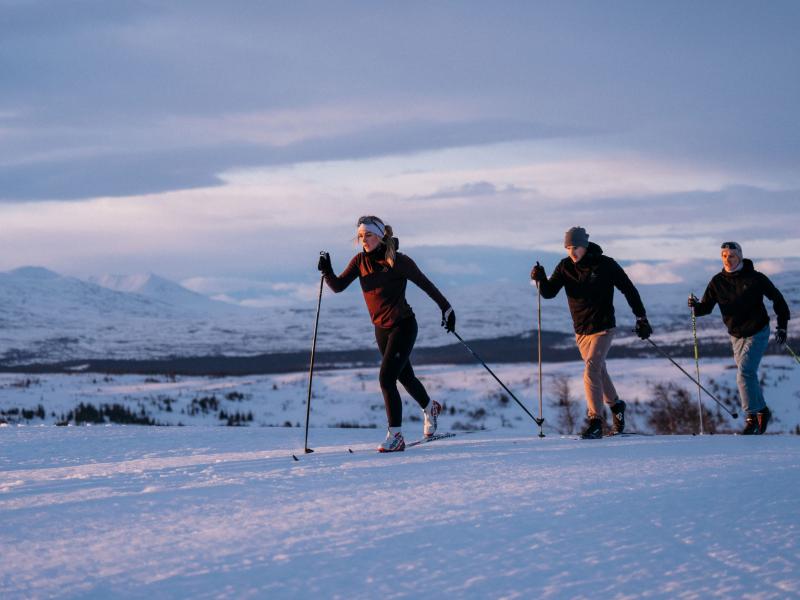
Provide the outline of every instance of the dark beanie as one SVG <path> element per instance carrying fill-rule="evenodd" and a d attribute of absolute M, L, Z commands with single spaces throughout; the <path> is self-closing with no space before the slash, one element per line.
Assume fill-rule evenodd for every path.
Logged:
<path fill-rule="evenodd" d="M 572 246 L 588 248 L 589 236 L 583 227 L 572 227 L 565 233 L 564 244 L 565 248 Z"/>

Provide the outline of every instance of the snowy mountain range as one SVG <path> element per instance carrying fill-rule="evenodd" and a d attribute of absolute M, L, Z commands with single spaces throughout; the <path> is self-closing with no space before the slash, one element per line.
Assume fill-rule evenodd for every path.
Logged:
<path fill-rule="evenodd" d="M 212 300 L 154 275 L 110 278 L 99 278 L 95 281 L 83 281 L 73 277 L 67 277 L 41 267 L 24 267 L 0 274 L 0 316 L 2 355 L 6 360 L 45 361 L 72 356 L 97 356 L 108 352 L 112 355 L 136 355 L 165 351 L 161 346 L 164 339 L 175 336 L 189 322 L 206 322 L 242 313 L 245 309 Z"/>
<path fill-rule="evenodd" d="M 183 356 L 241 355 L 308 350 L 312 333 L 319 281 L 313 271 L 306 281 L 286 283 L 244 281 L 238 289 L 269 290 L 270 301 L 244 296 L 231 288 L 227 294 L 197 292 L 154 274 L 96 276 L 86 281 L 62 275 L 41 267 L 24 267 L 0 274 L 0 362 L 7 364 L 97 358 L 145 358 Z M 445 274 L 436 270 L 457 260 L 451 252 L 421 253 L 418 262 L 455 306 L 460 330 L 469 339 L 531 334 L 536 326 L 536 293 L 523 270 L 529 253 L 514 253 L 504 264 L 513 264 L 513 272 L 523 271 L 524 276 L 513 280 L 507 267 L 492 271 L 489 265 L 499 259 L 484 252 L 465 253 L 462 271 Z M 318 345 L 321 350 L 372 349 L 373 333 L 358 285 L 354 285 L 344 293 L 335 295 L 324 289 Z M 690 334 L 685 299 L 689 289 L 701 294 L 708 273 L 698 269 L 698 282 L 638 285 L 657 335 L 686 340 Z M 407 295 L 420 323 L 419 346 L 442 346 L 453 342 L 439 327 L 439 308 L 412 284 Z M 571 321 L 563 296 L 542 302 L 543 329 L 571 333 Z M 772 276 L 796 315 L 800 312 L 800 271 L 789 271 Z M 619 294 L 616 301 L 620 338 L 629 338 L 633 317 Z M 725 339 L 719 315 L 699 320 L 700 334 Z M 235 303 L 212 299 L 221 295 L 236 297 Z M 547 260 L 555 264 L 555 255 Z"/>
<path fill-rule="evenodd" d="M 108 275 L 90 278 L 86 281 L 62 275 L 42 267 L 23 267 L 4 273 L 0 273 L 0 297 L 5 307 L 23 308 L 30 314 L 44 317 L 57 315 L 61 317 L 69 315 L 73 318 L 83 313 L 107 315 L 114 313 L 121 315 L 142 316 L 164 316 L 177 309 L 184 311 L 191 308 L 209 311 L 236 310 L 221 302 L 215 301 L 187 289 L 178 284 L 152 274 L 124 276 Z"/>

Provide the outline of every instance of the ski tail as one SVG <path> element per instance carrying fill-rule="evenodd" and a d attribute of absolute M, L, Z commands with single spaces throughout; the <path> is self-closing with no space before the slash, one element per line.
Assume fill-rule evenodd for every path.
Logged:
<path fill-rule="evenodd" d="M 406 448 L 412 447 L 431 442 L 456 436 L 456 434 L 451 432 L 446 433 L 441 433 L 435 434 L 431 436 L 422 438 L 411 442 L 406 442 Z"/>

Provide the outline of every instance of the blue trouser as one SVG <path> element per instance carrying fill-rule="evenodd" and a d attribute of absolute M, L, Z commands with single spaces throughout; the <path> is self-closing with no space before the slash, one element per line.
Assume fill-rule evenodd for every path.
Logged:
<path fill-rule="evenodd" d="M 768 325 L 751 337 L 740 338 L 731 336 L 734 358 L 738 368 L 737 381 L 742 409 L 746 414 L 753 414 L 765 408 L 765 402 L 758 378 L 758 367 L 767 347 L 769 341 L 770 329 Z"/>

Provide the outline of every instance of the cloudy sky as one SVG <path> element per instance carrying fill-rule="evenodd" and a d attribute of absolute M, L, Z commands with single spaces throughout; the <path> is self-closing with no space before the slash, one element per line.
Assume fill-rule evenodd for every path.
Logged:
<path fill-rule="evenodd" d="M 792 1 L 548 2 L 304 2 L 232 1 L 140 2 L 0 0 L 0 270 L 34 264 L 79 276 L 150 271 L 223 293 L 223 281 L 314 279 L 317 251 L 328 248 L 341 267 L 353 252 L 354 221 L 362 213 L 378 214 L 394 226 L 404 248 L 491 247 L 531 253 L 560 252 L 564 230 L 579 223 L 612 255 L 624 261 L 661 261 L 633 268 L 641 282 L 679 277 L 680 265 L 695 258 L 715 258 L 720 241 L 739 239 L 748 255 L 770 260 L 773 269 L 795 264 L 800 251 L 796 214 L 800 201 L 800 3 Z M 462 263 L 451 267 L 467 274 L 472 267 Z"/>

